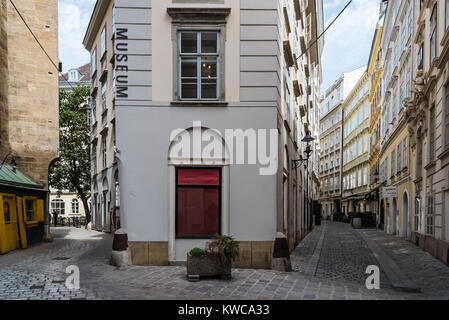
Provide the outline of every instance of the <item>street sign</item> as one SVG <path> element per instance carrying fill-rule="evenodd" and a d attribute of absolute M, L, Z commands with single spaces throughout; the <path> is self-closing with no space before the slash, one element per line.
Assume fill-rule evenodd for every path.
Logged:
<path fill-rule="evenodd" d="M 383 187 L 382 192 L 383 198 L 397 198 L 397 187 L 393 186 L 395 187 Z"/>

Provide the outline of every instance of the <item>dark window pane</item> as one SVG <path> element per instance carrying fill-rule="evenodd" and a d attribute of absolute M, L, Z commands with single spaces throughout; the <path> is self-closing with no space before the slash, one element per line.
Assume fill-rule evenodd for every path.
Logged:
<path fill-rule="evenodd" d="M 212 185 L 219 186 L 219 169 L 212 169 L 182 168 L 178 168 L 178 185 Z"/>
<path fill-rule="evenodd" d="M 207 32 L 203 32 L 201 35 L 201 49 L 202 53 L 216 53 L 217 51 L 217 33 L 213 32 L 214 33 Z"/>
<path fill-rule="evenodd" d="M 197 98 L 197 86 L 196 82 L 192 84 L 192 80 L 183 80 L 182 83 L 181 88 L 181 97 L 187 99 Z"/>
<path fill-rule="evenodd" d="M 203 100 L 204 99 L 216 99 L 217 97 L 217 87 L 216 80 L 209 80 L 203 79 L 202 82 L 202 92 L 201 92 Z"/>
<path fill-rule="evenodd" d="M 184 77 L 197 77 L 197 61 L 195 60 L 191 60 L 183 59 L 181 62 L 181 76 Z"/>
<path fill-rule="evenodd" d="M 178 230 L 177 234 L 180 236 L 210 236 L 219 233 L 219 188 L 204 188 L 178 187 L 177 203 L 178 207 L 177 212 L 177 222 Z"/>
<path fill-rule="evenodd" d="M 182 32 L 181 35 L 181 52 L 184 53 L 196 53 L 198 52 L 197 47 L 197 34 L 192 32 Z"/>
<path fill-rule="evenodd" d="M 3 207 L 4 213 L 4 217 L 5 223 L 9 223 L 10 221 L 10 209 L 9 204 L 8 202 L 4 202 Z"/>
<path fill-rule="evenodd" d="M 207 78 L 216 77 L 217 75 L 217 64 L 215 59 L 208 58 L 204 58 L 202 59 L 201 70 L 201 77 Z"/>

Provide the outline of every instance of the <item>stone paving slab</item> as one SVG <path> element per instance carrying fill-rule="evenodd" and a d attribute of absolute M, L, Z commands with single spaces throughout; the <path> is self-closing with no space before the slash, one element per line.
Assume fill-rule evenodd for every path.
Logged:
<path fill-rule="evenodd" d="M 233 269 L 233 278 L 229 280 L 204 280 L 194 283 L 187 281 L 186 268 L 180 266 L 152 267 L 132 266 L 120 268 L 109 265 L 110 252 L 112 244 L 111 235 L 74 228 L 57 228 L 52 230 L 55 236 L 55 242 L 46 244 L 42 243 L 24 250 L 19 250 L 0 256 L 0 299 L 108 299 L 180 299 L 185 300 L 212 299 L 239 300 L 243 299 L 258 300 L 274 299 L 279 300 L 317 300 L 330 299 L 334 300 L 365 299 L 375 300 L 380 299 L 444 299 L 444 286 L 431 287 L 422 293 L 409 293 L 399 292 L 388 286 L 382 286 L 382 290 L 368 290 L 358 280 L 358 276 L 348 279 L 339 276 L 325 277 L 305 275 L 304 270 L 313 254 L 321 235 L 318 227 L 306 237 L 291 256 L 297 272 L 286 273 L 269 270 Z M 327 260 L 330 254 L 324 254 L 333 248 L 329 242 L 345 243 L 358 235 L 345 224 L 328 223 L 319 262 L 321 274 L 334 275 L 335 269 Z M 62 281 L 67 276 L 64 271 L 68 265 L 78 265 L 81 273 L 81 290 L 68 290 Z M 347 266 L 349 270 L 358 268 L 366 258 L 351 260 L 346 258 L 350 253 L 346 245 L 334 252 L 337 262 L 349 264 L 355 261 L 357 266 Z M 430 278 L 435 279 L 440 269 L 432 266 Z M 55 257 L 67 257 L 67 260 L 54 260 Z M 427 264 L 433 266 L 434 262 L 425 260 Z M 401 248 L 402 243 L 396 244 L 394 248 Z M 363 248 L 359 247 L 356 252 L 360 254 Z M 413 254 L 423 254 L 417 251 Z M 339 253 L 343 258 L 337 258 Z M 297 255 L 304 252 L 304 256 Z"/>

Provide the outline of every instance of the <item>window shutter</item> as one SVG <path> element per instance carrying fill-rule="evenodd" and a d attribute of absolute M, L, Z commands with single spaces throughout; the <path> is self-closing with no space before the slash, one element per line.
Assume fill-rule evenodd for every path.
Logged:
<path fill-rule="evenodd" d="M 43 222 L 44 220 L 44 205 L 43 200 L 39 199 L 36 200 L 37 219 L 38 222 Z"/>

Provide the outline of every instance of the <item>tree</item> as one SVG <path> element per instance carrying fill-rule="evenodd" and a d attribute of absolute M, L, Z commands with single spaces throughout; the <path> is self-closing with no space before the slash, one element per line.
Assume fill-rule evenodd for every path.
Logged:
<path fill-rule="evenodd" d="M 90 127 L 88 117 L 88 113 L 86 108 L 90 90 L 88 86 L 76 86 L 71 92 L 60 88 L 59 99 L 59 117 L 60 125 L 59 142 L 59 159 L 50 167 L 50 185 L 57 190 L 59 195 L 65 190 L 76 193 L 78 198 L 80 198 L 83 204 L 86 216 L 87 223 L 91 222 L 91 217 L 88 202 L 90 197 L 91 183 L 90 158 Z"/>

